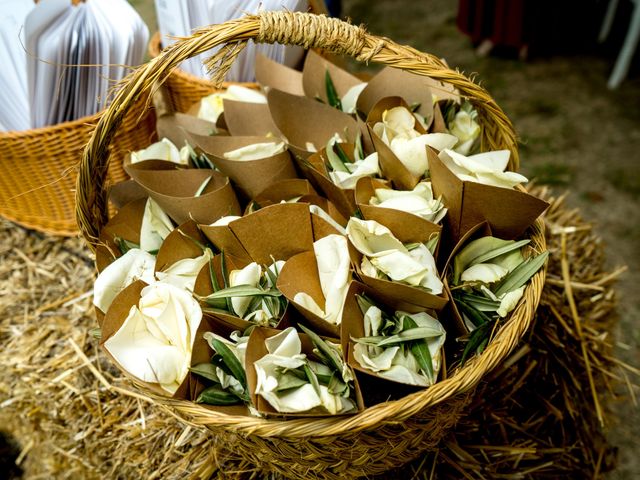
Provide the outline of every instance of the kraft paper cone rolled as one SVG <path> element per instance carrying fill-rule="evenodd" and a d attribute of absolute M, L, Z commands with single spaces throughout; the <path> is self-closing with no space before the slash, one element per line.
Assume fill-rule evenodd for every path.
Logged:
<path fill-rule="evenodd" d="M 213 258 L 210 271 L 208 266 L 202 269 L 197 277 L 194 289 L 195 294 L 202 297 L 206 297 L 214 292 L 211 274 L 215 275 L 217 283 L 220 288 L 224 288 L 225 283 L 222 270 L 222 255 L 220 254 Z M 206 315 L 212 319 L 222 328 L 224 328 L 227 335 L 234 331 L 244 332 L 250 327 L 256 324 L 232 314 L 219 311 L 206 311 L 208 307 L 205 301 L 200 301 L 201 305 Z M 241 259 L 225 253 L 225 266 L 227 271 L 227 275 L 234 270 L 239 270 L 247 266 L 252 260 Z M 287 308 L 279 321 L 278 326 L 282 324 L 288 324 L 289 313 Z"/>
<path fill-rule="evenodd" d="M 367 115 L 380 100 L 386 97 L 394 96 L 401 97 L 409 105 L 420 104 L 416 112 L 424 117 L 427 125 L 431 124 L 433 117 L 433 103 L 431 87 L 433 82 L 427 77 L 390 67 L 385 67 L 369 81 L 367 87 L 360 93 L 357 103 L 357 110 Z"/>
<path fill-rule="evenodd" d="M 148 285 L 140 280 L 128 286 L 116 296 L 105 316 L 101 328 L 102 335 L 100 345 L 105 353 L 111 358 L 114 363 L 119 364 L 104 346 L 105 342 L 119 330 L 128 316 L 132 307 L 138 305 L 143 288 Z M 192 393 L 195 389 L 191 386 L 195 380 L 189 372 L 175 393 L 171 395 L 156 383 L 144 382 L 136 378 L 120 367 L 121 371 L 128 377 L 143 385 L 157 394 L 178 399 L 193 400 Z M 198 330 L 192 349 L 191 366 L 209 360 L 212 353 L 202 335 L 209 330 L 209 325 L 203 317 Z"/>
<path fill-rule="evenodd" d="M 440 104 L 436 103 L 434 107 L 434 118 L 433 122 L 431 126 L 431 133 L 449 133 L 447 127 L 446 123 L 441 110 Z"/>
<path fill-rule="evenodd" d="M 253 199 L 273 183 L 288 179 L 295 179 L 297 175 L 290 156 L 287 150 L 275 155 L 255 160 L 231 160 L 224 157 L 225 153 L 247 146 L 260 143 L 281 143 L 279 139 L 257 136 L 243 137 L 237 136 L 215 137 L 208 137 L 197 135 L 188 135 L 189 140 L 206 153 L 222 173 L 228 176 L 247 199 Z"/>
<path fill-rule="evenodd" d="M 309 208 L 307 204 L 285 203 L 268 206 L 246 216 L 231 222 L 225 227 L 201 227 L 206 236 L 213 242 L 216 247 L 240 258 L 248 257 L 252 261 L 265 265 L 270 265 L 274 260 L 285 260 L 301 252 L 312 250 L 313 246 L 313 234 Z"/>
<path fill-rule="evenodd" d="M 400 301 L 410 304 L 437 311 L 441 311 L 446 305 L 449 300 L 448 294 L 444 290 L 440 295 L 435 295 L 428 292 L 423 288 L 416 287 L 406 284 L 367 276 L 362 272 L 361 267 L 362 259 L 363 255 L 355 249 L 350 242 L 349 247 L 352 264 L 355 268 L 357 275 L 362 282 L 380 294 L 389 297 L 396 298 Z M 400 236 L 393 232 L 399 240 Z"/>
<path fill-rule="evenodd" d="M 302 197 L 310 195 L 317 195 L 316 191 L 308 180 L 297 178 L 292 178 L 275 182 L 271 185 L 255 196 L 254 200 L 263 207 L 283 201 L 287 201 L 297 197 Z"/>
<path fill-rule="evenodd" d="M 156 272 L 163 271 L 177 262 L 184 259 L 200 257 L 204 253 L 201 247 L 196 244 L 196 242 L 206 245 L 207 241 L 196 224 L 193 220 L 189 220 L 174 229 L 164 240 L 157 253 L 155 269 Z"/>
<path fill-rule="evenodd" d="M 256 409 L 267 416 L 278 417 L 288 417 L 295 418 L 328 416 L 329 414 L 319 411 L 312 411 L 297 413 L 282 413 L 278 412 L 265 400 L 260 395 L 256 394 L 257 381 L 257 377 L 254 365 L 256 361 L 268 354 L 265 343 L 267 339 L 278 334 L 281 330 L 274 329 L 263 327 L 258 327 L 253 330 L 250 336 L 245 356 L 247 378 L 247 382 L 249 387 L 251 400 Z M 311 359 L 316 361 L 318 360 L 313 351 L 314 347 L 312 342 L 306 334 L 297 332 L 301 342 L 301 351 Z M 357 411 L 361 411 L 365 407 L 357 380 L 356 378 L 354 381 L 355 399 L 352 395 L 352 400 L 355 400 Z M 340 342 L 336 339 L 329 339 L 336 344 Z M 355 411 L 349 413 L 337 415 L 350 415 L 356 413 Z"/>
<path fill-rule="evenodd" d="M 327 166 L 329 163 L 326 156 L 326 147 L 321 150 L 313 154 L 307 159 L 305 173 L 309 178 L 318 188 L 335 206 L 342 216 L 347 218 L 355 214 L 356 210 L 356 205 L 354 195 L 354 189 L 343 189 L 336 185 L 327 175 Z M 352 163 L 354 161 L 353 154 L 354 144 L 342 143 L 340 145 Z"/>
<path fill-rule="evenodd" d="M 521 190 L 484 185 L 476 182 L 462 181 L 442 163 L 434 149 L 427 148 L 433 190 L 435 195 L 441 196 L 448 211 L 445 221 L 451 236 L 451 241 L 454 245 L 470 228 L 484 221 L 488 222 L 494 235 L 503 239 L 513 239 L 522 234 L 548 207 L 548 203 Z"/>
<path fill-rule="evenodd" d="M 231 229 L 229 225 L 220 225 L 220 226 L 204 225 L 200 224 L 199 227 L 203 233 L 207 238 L 217 249 L 226 251 L 225 253 L 243 260 L 248 263 L 253 261 Z"/>
<path fill-rule="evenodd" d="M 308 326 L 314 331 L 319 334 L 339 338 L 340 332 L 340 326 L 332 324 L 300 305 L 294 302 L 294 298 L 297 293 L 302 292 L 309 294 L 320 308 L 324 309 L 326 299 L 323 294 L 318 272 L 317 262 L 313 251 L 309 251 L 301 253 L 290 258 L 283 267 L 278 278 L 277 287 L 289 301 L 292 306 L 304 317 Z"/>
<path fill-rule="evenodd" d="M 343 352 L 348 364 L 352 367 L 358 376 L 361 390 L 366 391 L 367 406 L 394 398 L 400 398 L 408 394 L 424 388 L 424 387 L 406 384 L 382 377 L 375 372 L 365 368 L 355 359 L 353 352 L 354 343 L 353 338 L 361 338 L 365 336 L 364 323 L 364 316 L 357 302 L 356 295 L 364 294 L 373 300 L 376 306 L 391 316 L 397 311 L 402 311 L 408 313 L 417 313 L 426 311 L 424 308 L 413 306 L 412 311 L 405 309 L 402 303 L 386 301 L 373 290 L 362 283 L 354 281 L 350 285 L 344 310 L 343 321 L 341 328 L 341 344 Z M 370 382 L 365 376 L 373 377 L 378 381 Z M 435 312 L 427 310 L 427 313 L 437 318 Z M 380 390 L 386 393 L 380 396 Z"/>
<path fill-rule="evenodd" d="M 114 238 L 120 238 L 138 245 L 140 244 L 140 232 L 146 204 L 146 198 L 133 201 L 127 204 L 119 210 L 117 214 L 112 217 L 102 230 L 100 234 L 101 243 L 96 249 L 96 267 L 99 273 L 117 258 L 121 255 L 120 249 L 116 243 Z"/>
<path fill-rule="evenodd" d="M 359 130 L 357 123 L 353 117 L 325 104 L 309 98 L 292 95 L 272 88 L 268 93 L 267 98 L 271 115 L 277 127 L 287 140 L 292 151 L 303 158 L 307 158 L 313 152 L 307 148 L 307 143 L 312 143 L 317 151 L 324 147 L 338 133 L 344 141 L 353 143 Z"/>
<path fill-rule="evenodd" d="M 215 124 L 206 120 L 198 118 L 192 115 L 177 112 L 172 114 L 159 117 L 156 122 L 156 129 L 158 133 L 158 138 L 168 138 L 179 149 L 183 147 L 188 141 L 187 132 L 205 136 L 214 135 L 217 131 Z"/>
<path fill-rule="evenodd" d="M 125 170 L 159 205 L 176 223 L 180 224 L 192 219 L 199 223 L 210 224 L 224 216 L 231 215 L 241 215 L 241 210 L 237 198 L 228 178 L 219 172 L 203 169 L 146 170 L 143 165 L 149 162 L 140 162 L 140 164 L 125 166 Z M 200 196 L 194 196 L 197 191 L 208 178 L 208 183 Z"/>
<path fill-rule="evenodd" d="M 328 103 L 326 84 L 326 75 L 328 71 L 339 98 L 341 98 L 348 92 L 350 88 L 363 83 L 360 79 L 321 56 L 310 49 L 307 53 L 302 73 L 302 79 L 305 96 L 313 99 L 320 98 L 324 103 Z"/>
<path fill-rule="evenodd" d="M 109 201 L 119 210 L 127 204 L 140 199 L 145 199 L 149 196 L 144 189 L 133 180 L 126 180 L 117 183 L 109 188 Z"/>
<path fill-rule="evenodd" d="M 464 335 L 470 333 L 451 295 L 451 288 L 449 282 L 449 278 L 452 273 L 452 265 L 453 259 L 462 248 L 471 241 L 480 238 L 487 236 L 492 236 L 491 226 L 486 222 L 482 222 L 470 228 L 451 250 L 442 269 L 443 275 L 443 279 L 447 293 L 451 299 L 444 311 L 443 319 L 453 319 L 453 326 L 458 335 Z"/>
<path fill-rule="evenodd" d="M 373 128 L 376 123 L 381 122 L 385 111 L 397 107 L 401 107 L 408 108 L 408 104 L 400 97 L 386 97 L 379 100 L 372 108 L 367 118 L 367 123 L 369 135 L 378 154 L 380 168 L 383 176 L 391 181 L 396 188 L 403 190 L 411 190 L 421 181 L 422 176 L 412 174 L 391 149 L 381 138 L 374 133 Z M 414 127 L 421 134 L 426 133 L 424 129 L 416 119 Z"/>
<path fill-rule="evenodd" d="M 342 215 L 335 205 L 328 199 L 324 197 L 317 195 L 308 195 L 301 197 L 298 201 L 298 203 L 306 203 L 317 206 L 323 210 L 335 221 L 341 226 L 345 227 L 348 221 L 348 217 Z"/>
<path fill-rule="evenodd" d="M 224 110 L 222 117 L 224 121 L 224 128 L 233 136 L 270 136 L 276 138 L 283 136 L 272 118 L 270 110 L 267 104 L 236 101 L 225 99 L 223 100 Z"/>
<path fill-rule="evenodd" d="M 381 180 L 369 178 L 363 178 L 356 183 L 355 196 L 358 207 L 365 220 L 374 220 L 386 226 L 392 231 L 404 231 L 404 225 L 412 225 L 412 231 L 407 233 L 408 240 L 403 243 L 409 243 L 420 242 L 420 240 L 409 240 L 413 238 L 419 239 L 429 235 L 432 239 L 436 234 L 440 239 L 442 232 L 442 226 L 409 212 L 372 205 L 369 204 L 370 199 L 375 195 L 375 190 L 383 188 L 388 189 L 388 184 Z M 440 240 L 438 242 L 434 256 L 437 260 L 440 244 Z"/>
<path fill-rule="evenodd" d="M 256 80 L 264 87 L 274 88 L 293 95 L 304 96 L 303 79 L 303 73 L 274 61 L 262 54 L 257 54 L 255 61 L 255 70 Z"/>
<path fill-rule="evenodd" d="M 280 204 L 266 207 L 250 215 L 235 221 L 230 224 L 231 229 L 239 240 L 252 259 L 261 264 L 272 264 L 272 259 L 279 260 L 286 260 L 295 254 L 313 249 L 313 235 L 310 214 L 308 206 L 304 204 Z"/>

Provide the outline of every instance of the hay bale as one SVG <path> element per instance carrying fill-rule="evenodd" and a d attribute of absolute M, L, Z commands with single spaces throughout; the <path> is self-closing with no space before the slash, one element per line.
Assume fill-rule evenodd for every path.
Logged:
<path fill-rule="evenodd" d="M 147 403 L 100 353 L 91 333 L 95 326 L 90 297 L 93 279 L 93 263 L 78 239 L 50 239 L 2 221 L 0 231 L 5 241 L 0 247 L 0 409 L 0 423 L 22 446 L 18 460 L 27 478 L 207 478 L 211 477 L 248 478 L 269 474 L 239 461 L 207 432 L 177 420 L 169 411 Z M 537 191 L 553 203 L 546 217 L 551 258 L 547 281 L 533 329 L 506 363 L 479 387 L 467 415 L 440 451 L 383 478 L 413 475 L 418 478 L 482 478 L 486 477 L 515 478 L 553 477 L 565 474 L 590 477 L 614 467 L 614 448 L 606 441 L 601 423 L 606 420 L 606 400 L 628 382 L 627 368 L 612 355 L 611 332 L 616 320 L 614 282 L 620 271 L 605 272 L 603 246 L 577 212 L 565 209 L 562 198 L 550 199 L 547 191 Z"/>

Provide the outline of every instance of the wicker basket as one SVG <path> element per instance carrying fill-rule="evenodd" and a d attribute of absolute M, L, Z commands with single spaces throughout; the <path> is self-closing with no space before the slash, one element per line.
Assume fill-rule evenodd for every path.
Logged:
<path fill-rule="evenodd" d="M 157 404 L 168 408 L 185 421 L 211 429 L 218 436 L 220 449 L 230 451 L 266 471 L 278 472 L 289 478 L 343 479 L 378 474 L 403 464 L 434 448 L 464 412 L 466 403 L 478 382 L 505 359 L 531 324 L 544 285 L 544 271 L 539 271 L 525 290 L 524 298 L 483 353 L 431 387 L 400 399 L 371 407 L 354 416 L 294 419 L 286 421 L 226 415 L 198 404 L 155 396 L 143 389 L 144 395 Z M 237 43 L 251 39 L 258 42 L 296 44 L 348 55 L 365 62 L 372 61 L 398 67 L 454 85 L 478 109 L 483 127 L 483 144 L 490 149 L 506 148 L 513 152 L 514 167 L 518 165 L 514 133 L 508 119 L 486 92 L 461 74 L 447 68 L 438 58 L 369 34 L 363 29 L 338 20 L 310 14 L 283 12 L 267 12 L 203 29 L 163 51 L 161 55 L 145 66 L 138 69 L 118 93 L 116 99 L 99 122 L 84 153 L 77 186 L 77 214 L 79 226 L 89 246 L 95 247 L 100 230 L 107 220 L 107 205 L 104 184 L 108 156 L 105 149 L 119 127 L 122 116 L 138 97 L 154 87 L 156 81 L 166 81 L 180 62 L 220 44 L 232 44 L 217 58 L 221 61 L 214 73 L 214 82 L 222 79 L 237 50 Z M 545 250 L 543 225 L 540 220 L 529 231 L 532 249 Z"/>
<path fill-rule="evenodd" d="M 70 122 L 26 131 L 0 133 L 0 215 L 23 226 L 54 235 L 73 236 L 79 234 L 75 216 L 75 193 L 76 173 L 82 154 L 94 128 L 100 118 L 100 113 Z M 155 116 L 152 111 L 147 109 L 142 97 L 140 102 L 127 114 L 113 139 L 110 149 L 115 159 L 121 159 L 124 153 L 141 148 L 149 144 L 155 137 Z M 120 161 L 116 160 L 110 164 L 106 181 L 117 182 L 127 178 Z"/>

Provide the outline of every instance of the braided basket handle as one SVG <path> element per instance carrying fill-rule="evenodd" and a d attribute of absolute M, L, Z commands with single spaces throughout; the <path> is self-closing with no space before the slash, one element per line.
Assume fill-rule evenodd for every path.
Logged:
<path fill-rule="evenodd" d="M 81 232 L 89 246 L 94 249 L 98 242 L 99 232 L 108 220 L 108 208 L 105 182 L 109 158 L 109 145 L 128 111 L 146 90 L 155 90 L 182 61 L 221 45 L 226 45 L 206 63 L 211 71 L 213 84 L 220 84 L 236 57 L 250 39 L 258 43 L 276 43 L 322 49 L 338 54 L 350 56 L 361 62 L 371 61 L 398 68 L 450 84 L 474 105 L 481 120 L 483 150 L 506 149 L 511 151 L 511 169 L 518 168 L 516 137 L 511 122 L 485 90 L 459 72 L 451 70 L 438 57 L 420 52 L 410 47 L 399 45 L 388 39 L 369 34 L 365 29 L 334 18 L 298 12 L 263 12 L 256 15 L 250 15 L 218 25 L 203 28 L 165 49 L 159 56 L 137 69 L 123 81 L 112 102 L 102 115 L 83 154 L 76 186 L 76 217 Z"/>

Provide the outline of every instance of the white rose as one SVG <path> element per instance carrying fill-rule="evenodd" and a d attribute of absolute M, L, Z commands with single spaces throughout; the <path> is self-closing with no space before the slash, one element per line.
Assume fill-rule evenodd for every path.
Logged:
<path fill-rule="evenodd" d="M 451 124 L 449 124 L 449 129 L 451 133 L 459 139 L 459 140 L 454 149 L 457 152 L 464 155 L 468 154 L 479 135 L 481 130 L 479 125 L 475 120 L 476 115 L 472 112 L 464 110 L 460 110 L 456 114 Z"/>
<path fill-rule="evenodd" d="M 198 275 L 204 266 L 208 264 L 212 257 L 212 253 L 210 249 L 206 249 L 202 256 L 194 258 L 188 258 L 177 261 L 163 271 L 155 273 L 158 280 L 192 292 Z"/>
<path fill-rule="evenodd" d="M 145 251 L 149 252 L 153 252 L 158 250 L 162 244 L 163 240 L 169 235 L 174 228 L 171 220 L 168 216 L 150 196 L 146 203 L 141 225 L 140 238 L 140 248 Z"/>
<path fill-rule="evenodd" d="M 410 191 L 402 191 L 385 188 L 376 189 L 369 202 L 371 205 L 403 211 L 414 214 L 432 222 L 437 223 L 443 218 L 447 211 L 443 204 L 439 199 L 434 199 L 430 182 L 420 182 Z"/>
<path fill-rule="evenodd" d="M 343 189 L 353 189 L 360 178 L 380 175 L 380 172 L 378 160 L 378 153 L 374 152 L 362 160 L 350 163 L 346 163 L 345 165 L 349 172 L 333 171 L 329 173 L 331 179 L 334 184 Z"/>
<path fill-rule="evenodd" d="M 360 83 L 352 87 L 345 93 L 341 99 L 342 111 L 351 114 L 356 113 L 356 107 L 357 101 L 361 92 L 365 89 L 368 83 Z"/>
<path fill-rule="evenodd" d="M 240 161 L 247 161 L 261 159 L 271 157 L 281 153 L 285 151 L 285 144 L 282 142 L 278 143 L 274 142 L 267 142 L 263 143 L 258 143 L 250 145 L 231 151 L 223 153 L 226 159 Z"/>
<path fill-rule="evenodd" d="M 254 363 L 257 379 L 256 394 L 261 395 L 277 412 L 288 413 L 305 412 L 317 407 L 324 407 L 329 413 L 334 414 L 353 409 L 355 405 L 350 399 L 330 393 L 326 386 L 320 385 L 320 396 L 310 383 L 282 392 L 277 392 L 278 382 L 282 368 L 294 369 L 309 363 L 306 357 L 302 352 L 300 340 L 296 331 L 292 326 L 274 336 L 269 338 L 265 342 L 268 354 Z"/>
<path fill-rule="evenodd" d="M 137 280 L 141 280 L 147 283 L 152 283 L 154 280 L 154 273 L 156 257 L 140 249 L 131 249 L 105 268 L 98 276 L 94 285 L 94 305 L 102 311 L 106 313 L 114 298 L 123 290 Z"/>
<path fill-rule="evenodd" d="M 440 159 L 456 176 L 462 180 L 475 182 L 498 187 L 508 188 L 512 188 L 519 184 L 528 182 L 527 178 L 514 172 L 505 171 L 508 165 L 510 155 L 510 151 L 506 150 L 493 151 L 467 156 L 461 154 L 449 149 L 444 149 L 439 154 Z"/>
<path fill-rule="evenodd" d="M 147 160 L 163 160 L 172 162 L 177 164 L 186 165 L 188 164 L 188 157 L 181 155 L 179 150 L 168 138 L 163 138 L 163 139 L 155 143 L 144 149 L 136 151 L 131 153 L 131 163 L 133 164 Z"/>
<path fill-rule="evenodd" d="M 223 103 L 224 99 L 232 100 L 251 103 L 266 103 L 266 97 L 259 91 L 236 85 L 231 85 L 226 91 L 214 93 L 201 99 L 197 117 L 215 123 L 220 115 L 224 110 Z"/>
<path fill-rule="evenodd" d="M 111 337 L 105 341 L 104 346 L 123 369 L 135 377 L 146 382 L 157 383 L 169 393 L 173 394 L 188 374 L 190 365 L 193 345 L 202 317 L 202 311 L 197 301 L 187 291 L 161 282 L 149 285 L 142 290 L 138 306 L 133 306 L 120 329 Z"/>

